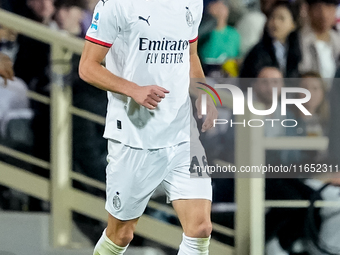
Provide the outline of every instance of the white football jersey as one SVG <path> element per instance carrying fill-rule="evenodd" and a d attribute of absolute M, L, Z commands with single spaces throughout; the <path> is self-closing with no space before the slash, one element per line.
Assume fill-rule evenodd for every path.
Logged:
<path fill-rule="evenodd" d="M 186 141 L 190 141 L 190 111 L 191 103 L 189 97 L 189 85 L 190 79 L 189 75 L 190 63 L 189 44 L 197 40 L 198 30 L 202 15 L 203 7 L 203 0 L 101 0 L 97 5 L 94 12 L 92 24 L 87 32 L 86 40 L 111 48 L 106 57 L 106 68 L 114 74 L 142 86 L 151 85 L 158 85 L 170 91 L 153 111 L 137 104 L 132 98 L 116 93 L 108 92 L 108 108 L 104 138 L 117 140 L 129 146 L 139 148 L 148 149 L 168 147 Z"/>

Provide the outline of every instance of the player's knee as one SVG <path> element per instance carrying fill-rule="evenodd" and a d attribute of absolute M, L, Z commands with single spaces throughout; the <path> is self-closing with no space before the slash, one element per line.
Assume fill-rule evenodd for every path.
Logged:
<path fill-rule="evenodd" d="M 134 236 L 133 231 L 119 231 L 121 232 L 117 233 L 117 238 L 119 241 L 121 245 L 121 246 L 125 246 L 129 244 L 132 240 Z"/>
<path fill-rule="evenodd" d="M 121 229 L 117 229 L 114 231 L 107 230 L 106 235 L 107 233 L 108 238 L 117 245 L 122 246 L 122 247 L 128 245 L 132 240 L 134 236 L 133 234 L 133 230 L 129 228 L 119 228 Z"/>
<path fill-rule="evenodd" d="M 189 236 L 197 238 L 205 238 L 209 237 L 212 231 L 212 225 L 210 221 L 204 221 L 199 224 L 195 226 L 194 226 L 190 229 L 190 233 L 188 233 Z"/>
<path fill-rule="evenodd" d="M 205 238 L 210 236 L 212 231 L 212 223 L 209 221 L 205 221 L 207 222 L 202 223 L 200 227 L 199 226 L 200 233 L 199 233 L 201 238 Z"/>

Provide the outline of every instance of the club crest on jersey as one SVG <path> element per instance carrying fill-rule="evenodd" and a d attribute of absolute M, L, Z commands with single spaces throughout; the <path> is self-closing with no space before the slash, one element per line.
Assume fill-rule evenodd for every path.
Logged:
<path fill-rule="evenodd" d="M 116 192 L 116 194 L 113 198 L 113 206 L 115 210 L 119 210 L 121 207 L 121 201 L 119 197 L 119 192 Z"/>
<path fill-rule="evenodd" d="M 99 13 L 96 13 L 95 17 L 94 18 L 90 28 L 96 30 L 98 29 L 98 23 L 99 17 Z"/>
<path fill-rule="evenodd" d="M 194 23 L 192 14 L 189 8 L 190 7 L 186 7 L 187 10 L 186 15 L 186 20 L 189 27 L 191 27 L 193 24 Z"/>

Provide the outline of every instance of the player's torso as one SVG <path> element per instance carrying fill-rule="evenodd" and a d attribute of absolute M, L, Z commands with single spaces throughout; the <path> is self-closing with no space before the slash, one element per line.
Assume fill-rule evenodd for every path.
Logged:
<path fill-rule="evenodd" d="M 165 0 L 136 0 L 132 1 L 130 0 L 131 9 L 131 13 L 128 14 L 128 31 L 126 32 L 130 34 L 131 43 L 133 43 L 135 47 L 137 46 L 140 56 L 145 59 L 145 63 L 155 63 L 176 64 L 183 62 L 180 55 L 188 51 L 189 47 L 189 42 L 192 31 L 193 19 L 188 0 L 181 1 L 177 0 L 173 1 Z M 162 61 L 161 57 L 159 55 L 163 53 L 167 53 L 180 54 L 177 58 L 166 59 Z"/>
<path fill-rule="evenodd" d="M 134 82 L 141 86 L 150 85 L 157 85 L 165 88 L 170 91 L 154 111 L 150 111 L 134 102 L 131 98 L 109 92 L 108 120 L 105 136 L 114 139 L 119 139 L 125 144 L 132 146 L 144 148 L 158 148 L 170 146 L 189 140 L 190 132 L 189 124 L 190 102 L 188 98 L 190 59 L 190 40 L 194 39 L 194 17 L 197 16 L 198 8 L 191 7 L 190 3 L 200 0 L 107 0 L 111 1 L 119 1 L 121 11 L 125 21 L 119 29 L 118 35 L 106 59 L 108 69 L 117 75 Z M 118 119 L 122 125 L 122 129 L 115 127 Z M 125 130 L 130 136 L 118 135 Z"/>
<path fill-rule="evenodd" d="M 187 77 L 189 68 L 189 42 L 192 38 L 193 14 L 191 9 L 189 0 L 126 0 L 122 2 L 125 19 L 126 19 L 125 26 L 121 28 L 121 32 L 114 43 L 113 50 L 113 57 L 117 60 L 123 62 L 119 71 L 126 78 L 147 84 L 151 82 L 157 82 L 169 79 L 175 74 Z M 155 78 L 153 81 L 151 77 Z"/>

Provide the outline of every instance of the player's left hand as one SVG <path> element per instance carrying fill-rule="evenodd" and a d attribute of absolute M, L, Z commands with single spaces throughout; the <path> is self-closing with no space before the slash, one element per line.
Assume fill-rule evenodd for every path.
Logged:
<path fill-rule="evenodd" d="M 218 115 L 218 112 L 213 102 L 210 97 L 207 97 L 207 114 L 205 119 L 203 123 L 201 131 L 204 132 L 205 132 L 211 128 L 212 128 L 214 124 L 214 120 L 217 119 Z M 203 118 L 201 106 L 202 104 L 201 105 L 202 96 L 198 96 L 197 101 L 196 99 L 195 105 L 197 109 L 198 118 L 201 119 Z"/>

